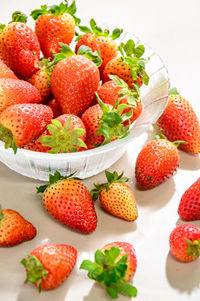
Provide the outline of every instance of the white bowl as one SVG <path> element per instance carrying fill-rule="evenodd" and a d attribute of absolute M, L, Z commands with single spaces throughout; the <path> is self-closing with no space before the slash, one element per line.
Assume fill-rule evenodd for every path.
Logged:
<path fill-rule="evenodd" d="M 95 149 L 76 153 L 56 154 L 40 153 L 22 149 L 18 149 L 16 156 L 11 149 L 4 149 L 4 143 L 0 142 L 0 161 L 13 170 L 25 176 L 41 180 L 48 180 L 49 176 L 49 173 L 53 173 L 57 170 L 63 175 L 67 175 L 76 172 L 76 176 L 82 178 L 86 178 L 94 175 L 108 168 L 120 158 L 124 153 L 126 151 L 127 145 L 130 142 L 136 137 L 149 128 L 151 124 L 155 123 L 164 110 L 167 103 L 170 86 L 168 72 L 161 58 L 149 47 L 145 44 L 145 53 L 143 57 L 150 58 L 146 66 L 146 70 L 150 78 L 148 86 L 143 85 L 140 89 L 143 106 L 143 111 L 132 127 L 130 135 L 123 139 L 115 141 L 104 146 L 99 147 Z M 122 38 L 118 39 L 118 40 L 126 42 L 129 38 L 135 41 L 136 45 L 141 43 L 138 38 L 133 35 L 126 33 L 124 33 Z"/>

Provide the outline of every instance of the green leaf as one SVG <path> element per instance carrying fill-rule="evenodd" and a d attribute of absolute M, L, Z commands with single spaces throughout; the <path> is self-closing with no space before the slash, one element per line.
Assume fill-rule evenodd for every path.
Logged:
<path fill-rule="evenodd" d="M 47 10 L 47 5 L 43 5 L 42 4 L 41 9 L 37 9 L 32 11 L 30 15 L 34 20 L 37 20 L 38 17 L 49 12 Z"/>
<path fill-rule="evenodd" d="M 92 61 L 98 66 L 96 67 L 100 67 L 102 63 L 102 58 L 101 60 L 100 52 L 98 51 L 94 51 L 94 52 L 87 46 L 83 45 L 79 47 L 77 54 L 79 55 L 83 55 L 85 56 Z"/>
<path fill-rule="evenodd" d="M 0 24 L 0 32 L 4 30 L 6 27 L 6 25 L 4 24 Z"/>
<path fill-rule="evenodd" d="M 79 24 L 79 30 L 80 28 L 81 32 L 88 33 L 92 33 L 92 32 L 89 28 L 85 26 L 80 26 Z"/>
<path fill-rule="evenodd" d="M 139 58 L 144 54 L 145 50 L 145 49 L 144 45 L 141 45 L 137 46 L 134 50 L 134 55 Z"/>
<path fill-rule="evenodd" d="M 101 99 L 100 98 L 97 92 L 95 92 L 95 93 L 98 103 L 100 106 L 103 112 L 103 113 L 108 112 L 109 112 L 110 109 L 109 106 L 105 105 Z"/>
<path fill-rule="evenodd" d="M 64 54 L 66 58 L 72 56 L 76 54 L 71 50 L 71 47 L 70 49 L 69 45 L 59 42 L 59 45 L 62 47 L 59 49 L 62 54 Z"/>
<path fill-rule="evenodd" d="M 119 38 L 123 31 L 123 29 L 115 28 L 112 33 L 111 38 L 114 40 L 118 38 Z"/>
<path fill-rule="evenodd" d="M 128 88 L 128 84 L 123 80 L 117 76 L 115 75 L 111 75 L 110 73 L 109 78 L 115 82 L 117 86 L 125 88 Z"/>
<path fill-rule="evenodd" d="M 17 151 L 17 145 L 16 145 L 14 137 L 11 131 L 2 125 L 0 123 L 0 140 L 4 142 L 5 143 L 4 147 L 6 148 L 4 149 L 12 148 L 15 155 Z"/>
<path fill-rule="evenodd" d="M 107 294 L 112 298 L 114 299 L 118 298 L 118 292 L 119 292 L 118 288 L 114 287 L 107 287 L 106 290 Z"/>
<path fill-rule="evenodd" d="M 2 207 L 0 203 L 0 222 L 4 217 L 2 210 Z"/>
<path fill-rule="evenodd" d="M 16 22 L 25 23 L 27 22 L 27 18 L 28 18 L 26 14 L 25 14 L 20 11 L 15 11 L 12 15 L 12 21 L 8 23 Z"/>
<path fill-rule="evenodd" d="M 108 183 L 113 183 L 113 182 L 115 178 L 114 173 L 112 173 L 107 170 L 105 170 L 105 173 Z"/>
<path fill-rule="evenodd" d="M 122 118 L 118 113 L 113 111 L 109 111 L 109 112 L 104 113 L 102 119 L 108 126 L 113 127 L 122 122 Z"/>
<path fill-rule="evenodd" d="M 130 297 L 136 297 L 137 295 L 137 289 L 129 283 L 123 282 L 124 281 L 119 281 L 117 284 L 118 287 L 120 292 L 124 295 Z"/>
<path fill-rule="evenodd" d="M 105 253 L 105 263 L 106 265 L 110 265 L 114 264 L 114 263 L 116 259 L 119 255 L 120 253 L 120 249 L 116 247 L 111 247 L 111 249 L 109 250 L 105 250 L 104 255 Z"/>
<path fill-rule="evenodd" d="M 130 39 L 131 40 L 128 40 L 126 44 L 124 46 L 124 50 L 127 56 L 130 56 L 134 53 L 135 49 L 135 45 L 134 41 Z"/>
<path fill-rule="evenodd" d="M 49 178 L 49 183 L 51 184 L 55 183 L 60 180 L 63 179 L 62 174 L 61 176 L 60 172 L 57 171 L 53 174 L 55 175 L 51 175 L 50 173 Z"/>
<path fill-rule="evenodd" d="M 103 253 L 99 250 L 97 250 L 95 254 L 95 260 L 97 264 L 101 265 L 105 264 L 105 257 Z"/>
<path fill-rule="evenodd" d="M 100 265 L 97 264 L 92 262 L 93 261 L 88 260 L 84 260 L 81 264 L 80 269 L 83 269 L 88 271 L 96 275 L 102 274 L 101 273 L 103 269 Z"/>
<path fill-rule="evenodd" d="M 92 18 L 90 21 L 90 25 L 92 30 L 94 31 L 96 28 L 96 23 L 94 19 Z"/>
<path fill-rule="evenodd" d="M 174 141 L 173 144 L 178 148 L 180 144 L 187 144 L 187 142 L 186 141 L 178 140 L 176 141 Z"/>
<path fill-rule="evenodd" d="M 37 193 L 43 193 L 49 185 L 47 184 L 45 185 L 43 185 L 39 187 L 36 187 Z"/>
<path fill-rule="evenodd" d="M 170 95 L 178 95 L 180 93 L 178 91 L 175 87 L 170 90 Z"/>
<path fill-rule="evenodd" d="M 75 0 L 73 0 L 73 1 L 69 7 L 68 5 L 67 13 L 68 13 L 73 16 L 75 15 L 73 14 L 75 14 L 77 10 Z"/>

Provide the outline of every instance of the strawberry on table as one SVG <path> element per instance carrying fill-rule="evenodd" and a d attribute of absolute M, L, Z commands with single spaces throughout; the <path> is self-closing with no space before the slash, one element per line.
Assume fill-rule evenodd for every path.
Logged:
<path fill-rule="evenodd" d="M 17 79 L 17 77 L 11 69 L 0 59 L 0 78 L 8 78 Z"/>
<path fill-rule="evenodd" d="M 124 182 L 127 182 L 131 179 L 124 177 L 122 172 L 119 176 L 116 171 L 112 173 L 106 170 L 105 173 L 108 182 L 103 184 L 94 184 L 95 188 L 91 192 L 94 201 L 99 197 L 102 207 L 109 213 L 115 216 L 119 217 L 128 221 L 133 221 L 137 219 L 138 215 L 137 205 L 132 191 L 130 187 Z"/>
<path fill-rule="evenodd" d="M 71 246 L 63 244 L 45 244 L 47 245 L 42 245 L 36 248 L 25 258 L 21 260 L 21 264 L 25 267 L 27 274 L 26 278 L 25 283 L 30 282 L 34 284 L 38 288 L 39 292 L 42 290 L 51 290 L 56 288 L 62 284 L 70 274 L 72 271 L 77 259 L 77 252 L 75 248 Z"/>
<path fill-rule="evenodd" d="M 62 223 L 74 229 L 83 233 L 88 233 L 92 232 L 96 229 L 97 223 L 97 218 L 95 210 L 93 201 L 91 196 L 85 185 L 79 180 L 75 178 L 68 178 L 72 176 L 65 177 L 61 176 L 59 172 L 55 172 L 55 174 L 49 176 L 49 180 L 50 184 L 42 186 L 36 189 L 38 193 L 43 193 L 42 199 L 45 209 L 56 219 Z"/>
<path fill-rule="evenodd" d="M 185 262 L 189 262 L 195 260 L 200 257 L 200 228 L 194 225 L 186 224 L 177 226 L 172 232 L 171 231 L 169 242 L 171 251 L 174 256 L 181 261 Z"/>
<path fill-rule="evenodd" d="M 37 66 L 39 62 L 40 52 L 40 46 L 37 37 L 31 28 L 28 27 L 25 23 L 27 19 L 26 15 L 18 11 L 13 13 L 12 17 L 12 21 L 7 26 L 3 24 L 0 25 L 0 57 L 6 65 L 12 69 L 16 74 L 22 77 L 29 77 L 37 71 L 36 64 Z"/>
<path fill-rule="evenodd" d="M 114 29 L 111 35 L 109 35 L 110 33 L 108 29 L 103 30 L 99 27 L 97 25 L 94 19 L 90 19 L 90 25 L 91 29 L 85 26 L 80 26 L 79 24 L 79 28 L 84 34 L 77 37 L 76 41 L 78 41 L 76 45 L 76 53 L 81 45 L 85 45 L 89 47 L 92 51 L 96 50 L 100 52 L 100 54 L 102 61 L 102 66 L 101 64 L 100 69 L 102 72 L 104 68 L 109 61 L 117 56 L 118 50 L 117 44 L 116 44 L 114 40 L 118 38 L 121 34 L 123 30 L 118 28 Z"/>
<path fill-rule="evenodd" d="M 10 247 L 15 246 L 25 241 L 31 240 L 35 237 L 37 232 L 35 227 L 29 222 L 22 217 L 19 213 L 14 210 L 8 209 L 2 209 L 1 204 L 0 206 L 0 247 Z"/>
<path fill-rule="evenodd" d="M 178 147 L 183 150 L 190 153 L 195 154 L 200 153 L 200 124 L 198 118 L 191 105 L 186 99 L 181 96 L 175 88 L 173 88 L 170 95 L 169 100 L 164 112 L 158 120 L 157 124 L 169 141 L 173 141 L 178 140 L 183 140 L 187 142 L 186 144 L 182 144 Z"/>
<path fill-rule="evenodd" d="M 95 262 L 84 260 L 81 264 L 80 269 L 88 271 L 88 276 L 89 278 L 98 282 L 102 285 L 106 287 L 106 291 L 108 295 L 112 298 L 117 298 L 119 293 L 121 293 L 129 297 L 136 297 L 137 293 L 137 289 L 128 282 L 132 279 L 135 273 L 137 266 L 137 260 L 134 248 L 130 243 L 124 242 L 111 242 L 103 247 L 101 250 L 97 250 L 95 254 Z"/>
<path fill-rule="evenodd" d="M 37 9 L 31 12 L 31 15 L 36 22 L 35 25 L 35 31 L 40 43 L 42 52 L 46 58 L 52 57 L 52 52 L 58 53 L 60 48 L 59 43 L 60 42 L 67 44 L 70 44 L 75 34 L 75 25 L 79 24 L 80 20 L 75 17 L 76 9 L 76 5 L 74 0 L 71 5 L 68 6 L 68 1 L 66 0 L 64 4 L 62 1 L 59 5 L 54 5 L 47 7 L 47 5 L 42 5 L 41 9 Z"/>
<path fill-rule="evenodd" d="M 17 147 L 22 147 L 39 137 L 43 133 L 47 126 L 50 122 L 53 116 L 51 108 L 47 106 L 40 104 L 18 104 L 7 107 L 0 115 L 0 138 L 5 144 L 5 148 L 12 148 L 16 154 Z"/>
<path fill-rule="evenodd" d="M 179 204 L 178 213 L 181 219 L 187 221 L 200 220 L 200 178 L 198 178 L 185 192 L 182 197 Z"/>

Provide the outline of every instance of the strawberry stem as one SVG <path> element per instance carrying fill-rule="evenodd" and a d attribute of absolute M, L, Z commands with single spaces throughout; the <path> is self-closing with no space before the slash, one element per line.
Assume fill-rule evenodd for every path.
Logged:
<path fill-rule="evenodd" d="M 22 23 L 26 23 L 27 21 L 27 17 L 28 19 L 27 15 L 20 11 L 15 11 L 12 15 L 12 21 L 8 23 L 18 22 Z"/>
<path fill-rule="evenodd" d="M 17 146 L 14 139 L 12 132 L 8 129 L 2 125 L 0 123 L 0 140 L 2 140 L 5 144 L 5 149 L 12 148 L 14 152 L 15 155 L 17 151 Z"/>

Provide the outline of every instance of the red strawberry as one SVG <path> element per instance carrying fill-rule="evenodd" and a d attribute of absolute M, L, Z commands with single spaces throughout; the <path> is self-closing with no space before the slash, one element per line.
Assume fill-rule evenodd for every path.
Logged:
<path fill-rule="evenodd" d="M 133 247 L 130 243 L 122 242 L 111 242 L 104 246 L 101 250 L 97 250 L 95 254 L 95 263 L 88 260 L 84 260 L 81 265 L 80 268 L 88 271 L 88 277 L 98 282 L 106 287 L 106 291 L 110 297 L 114 298 L 118 298 L 118 293 L 131 297 L 136 297 L 137 293 L 137 289 L 127 282 L 132 279 L 136 270 L 137 266 L 137 261 L 135 251 Z"/>
<path fill-rule="evenodd" d="M 29 222 L 22 217 L 19 213 L 15 211 L 10 209 L 4 209 L 3 211 L 1 205 L 0 207 L 0 247 L 11 247 L 32 239 L 36 236 L 36 232 L 37 232 L 34 226 Z"/>
<path fill-rule="evenodd" d="M 26 22 L 27 16 L 19 12 L 15 12 L 12 16 L 12 22 L 7 25 L 1 25 L 0 32 L 0 57 L 4 62 L 8 66 L 18 75 L 25 77 L 29 77 L 37 71 L 36 65 L 39 63 L 40 51 L 40 46 L 37 38 L 34 32 L 25 24 L 22 22 Z"/>
<path fill-rule="evenodd" d="M 179 154 L 177 148 L 179 141 L 172 143 L 168 141 L 161 135 L 162 139 L 160 139 L 157 136 L 156 139 L 149 142 L 145 145 L 139 154 L 136 161 L 135 174 L 138 186 L 143 189 L 149 189 L 154 187 L 160 184 L 165 181 L 173 175 L 179 165 Z"/>
<path fill-rule="evenodd" d="M 21 260 L 21 264 L 25 267 L 27 274 L 26 279 L 24 283 L 31 282 L 38 288 L 39 292 L 42 290 L 51 290 L 56 288 L 61 285 L 70 274 L 76 262 L 77 256 L 77 252 L 75 248 L 71 246 L 62 244 L 49 244 L 45 245 L 42 245 L 36 248 L 25 258 Z"/>
<path fill-rule="evenodd" d="M 43 134 L 37 139 L 24 147 L 26 149 L 39 152 L 60 153 L 65 153 L 79 151 L 83 148 L 87 148 L 84 142 L 86 138 L 86 134 L 85 127 L 81 119 L 77 116 L 70 114 L 65 114 L 60 116 L 56 119 L 51 121 L 52 123 L 47 126 L 47 130 L 45 130 Z"/>
<path fill-rule="evenodd" d="M 1 79 L 0 80 L 0 89 L 1 93 L 0 102 L 0 111 L 2 111 L 6 108 L 11 105 L 23 103 L 38 103 L 41 101 L 41 97 L 39 91 L 34 86 L 29 83 L 28 82 L 17 79 L 7 78 L 3 78 Z"/>
<path fill-rule="evenodd" d="M 17 77 L 11 69 L 0 59 L 0 78 L 8 78 L 17 79 Z"/>
<path fill-rule="evenodd" d="M 96 61 L 102 63 L 97 53 L 92 53 L 88 47 L 84 46 L 80 47 L 78 54 L 79 55 L 75 55 L 67 45 L 61 45 L 64 53 L 60 55 L 62 60 L 54 67 L 51 78 L 51 86 L 52 92 L 59 104 L 63 113 L 78 115 L 78 116 L 82 113 L 89 107 L 93 100 L 94 95 L 98 88 L 100 79 L 99 72 L 98 68 L 95 63 L 83 55 L 86 49 L 86 55 L 90 57 Z M 62 59 L 64 54 L 67 58 Z"/>
<path fill-rule="evenodd" d="M 198 258 L 200 255 L 200 228 L 194 225 L 186 224 L 177 226 L 172 232 L 171 231 L 169 242 L 171 251 L 174 256 L 181 261 L 185 262 L 189 262 L 194 260 Z"/>
<path fill-rule="evenodd" d="M 180 147 L 184 151 L 196 154 L 200 153 L 200 126 L 197 115 L 195 113 L 190 103 L 179 94 L 176 89 L 172 89 L 171 95 L 168 102 L 167 106 L 164 112 L 158 120 L 157 123 L 159 127 L 163 132 L 166 137 L 171 141 L 178 140 L 183 140 L 187 142 L 186 144 L 181 144 Z"/>
<path fill-rule="evenodd" d="M 54 176 L 50 175 L 50 184 L 42 186 L 37 188 L 37 192 L 43 192 L 43 204 L 46 209 L 51 215 L 62 223 L 76 230 L 84 233 L 88 233 L 92 232 L 96 229 L 97 223 L 97 218 L 92 198 L 89 192 L 86 187 L 81 181 L 74 178 L 62 177 L 59 172 L 55 172 Z"/>
<path fill-rule="evenodd" d="M 60 107 L 58 103 L 55 98 L 53 99 L 52 99 L 46 104 L 52 109 L 53 113 L 53 117 L 56 118 L 61 115 L 62 115 L 62 112 Z"/>
<path fill-rule="evenodd" d="M 102 78 L 103 82 L 110 81 L 109 75 L 116 75 L 123 80 L 128 84 L 130 88 L 134 88 L 135 82 L 140 87 L 143 83 L 147 85 L 149 81 L 149 77 L 145 71 L 145 64 L 147 61 L 141 57 L 144 53 L 145 49 L 143 45 L 136 46 L 135 48 L 135 44 L 133 40 L 128 40 L 126 44 L 122 43 L 119 47 L 121 53 L 121 57 L 114 58 L 108 62 L 104 69 Z"/>
<path fill-rule="evenodd" d="M 113 41 L 116 39 L 120 36 L 123 30 L 117 29 L 119 28 L 114 29 L 111 35 L 109 37 L 109 30 L 107 29 L 103 30 L 97 26 L 95 21 L 91 18 L 90 23 L 91 29 L 87 27 L 83 26 L 79 26 L 79 28 L 84 34 L 77 37 L 76 41 L 79 41 L 76 45 L 76 54 L 80 46 L 85 45 L 89 47 L 92 51 L 96 50 L 100 52 L 100 54 L 102 61 L 102 66 L 101 64 L 100 69 L 102 72 L 106 65 L 109 61 L 117 56 L 118 50 L 117 44 Z"/>
<path fill-rule="evenodd" d="M 179 213 L 180 218 L 186 221 L 200 220 L 200 179 L 199 177 L 197 181 L 196 181 L 186 190 L 181 199 L 178 210 L 178 215 Z"/>
<path fill-rule="evenodd" d="M 7 107 L 0 115 L 0 140 L 5 141 L 5 148 L 12 147 L 16 154 L 17 147 L 22 147 L 29 143 L 38 137 L 44 131 L 46 127 L 50 122 L 52 118 L 53 114 L 51 109 L 47 106 L 40 104 L 18 104 Z"/>
<path fill-rule="evenodd" d="M 66 0 L 64 1 L 67 3 L 60 3 L 60 5 L 53 5 L 47 8 L 47 5 L 42 5 L 41 9 L 37 9 L 31 12 L 31 15 L 36 22 L 35 25 L 35 31 L 40 43 L 42 51 L 45 57 L 52 57 L 52 51 L 58 53 L 60 48 L 59 43 L 60 42 L 67 44 L 70 44 L 75 34 L 75 25 L 81 21 L 74 16 L 76 9 L 75 0 L 69 7 Z"/>

